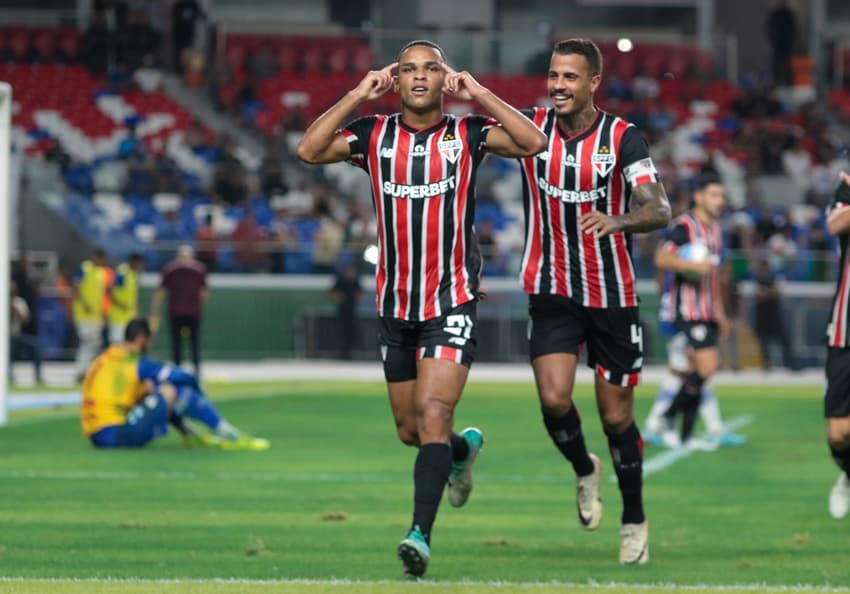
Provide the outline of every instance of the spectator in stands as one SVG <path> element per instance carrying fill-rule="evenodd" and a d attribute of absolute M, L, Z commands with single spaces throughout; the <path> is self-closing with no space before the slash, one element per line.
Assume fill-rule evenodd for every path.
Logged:
<path fill-rule="evenodd" d="M 257 49 L 252 52 L 248 59 L 248 73 L 250 77 L 257 81 L 261 81 L 273 78 L 279 73 L 279 63 L 277 54 L 271 44 L 268 40 L 264 40 Z"/>
<path fill-rule="evenodd" d="M 313 201 L 312 206 L 311 217 L 319 219 L 323 217 L 334 218 L 334 211 L 333 213 L 334 204 L 328 186 L 322 184 L 318 184 L 312 188 L 312 197 Z"/>
<path fill-rule="evenodd" d="M 120 344 L 124 339 L 124 332 L 128 323 L 139 315 L 138 305 L 139 285 L 139 275 L 144 269 L 144 261 L 140 253 L 135 252 L 129 255 L 128 261 L 118 265 L 115 271 L 115 277 L 110 289 L 111 301 L 108 317 L 109 323 L 109 344 Z"/>
<path fill-rule="evenodd" d="M 266 145 L 266 150 L 259 171 L 260 181 L 262 193 L 267 197 L 286 194 L 288 187 L 284 178 L 283 161 L 283 156 L 280 150 L 280 144 L 274 141 L 269 141 Z"/>
<path fill-rule="evenodd" d="M 830 273 L 830 263 L 832 259 L 832 247 L 819 220 L 812 220 L 809 226 L 807 237 L 811 261 L 809 279 L 813 281 L 823 282 L 832 280 Z"/>
<path fill-rule="evenodd" d="M 799 189 L 801 194 L 805 194 L 809 189 L 812 164 L 811 154 L 805 149 L 801 136 L 796 136 L 790 141 L 790 145 L 782 153 L 781 157 L 783 170 L 785 174 L 789 176 Z"/>
<path fill-rule="evenodd" d="M 213 157 L 217 150 L 214 141 L 214 137 L 210 134 L 198 118 L 193 117 L 184 133 L 184 141 L 196 155 Z"/>
<path fill-rule="evenodd" d="M 82 262 L 73 279 L 72 289 L 73 293 L 73 317 L 79 342 L 75 364 L 77 380 L 81 381 L 89 365 L 101 349 L 105 318 L 105 306 L 110 284 L 110 273 L 105 251 L 97 247 L 94 251 L 91 259 Z"/>
<path fill-rule="evenodd" d="M 314 248 L 313 253 L 313 272 L 317 273 L 328 274 L 333 272 L 343 246 L 344 228 L 340 223 L 331 217 L 326 215 L 320 217 L 319 227 L 313 235 Z"/>
<path fill-rule="evenodd" d="M 30 307 L 25 299 L 21 296 L 18 285 L 13 278 L 10 282 L 10 317 L 9 326 L 10 342 L 8 378 L 9 383 L 15 383 L 13 372 L 13 363 L 21 358 L 26 350 L 29 359 L 33 360 L 35 382 L 39 384 L 43 383 L 41 368 L 41 352 L 38 342 L 38 335 L 27 332 L 27 327 L 34 319 L 36 310 Z"/>
<path fill-rule="evenodd" d="M 242 203 L 245 199 L 247 194 L 246 177 L 246 169 L 236 155 L 236 144 L 232 139 L 225 137 L 221 140 L 219 153 L 214 170 L 214 189 L 217 198 L 227 204 L 234 205 Z"/>
<path fill-rule="evenodd" d="M 158 152 L 153 160 L 155 178 L 156 192 L 171 193 L 182 195 L 186 194 L 186 185 L 183 179 L 182 174 L 177 164 L 163 152 Z"/>
<path fill-rule="evenodd" d="M 649 76 L 644 70 L 640 70 L 632 81 L 632 85 L 635 101 L 641 102 L 649 100 L 654 101 L 659 95 L 660 90 L 658 81 L 655 77 Z"/>
<path fill-rule="evenodd" d="M 269 270 L 268 262 L 269 258 L 264 244 L 267 239 L 267 235 L 261 226 L 256 222 L 255 215 L 251 210 L 247 210 L 234 229 L 231 235 L 234 252 L 234 259 L 238 272 L 265 272 Z"/>
<path fill-rule="evenodd" d="M 302 133 L 306 130 L 307 124 L 303 112 L 300 107 L 295 106 L 286 111 L 286 114 L 282 121 L 281 125 L 285 134 L 292 133 Z"/>
<path fill-rule="evenodd" d="M 156 241 L 160 250 L 160 262 L 168 261 L 174 256 L 175 251 L 179 244 L 187 238 L 186 230 L 183 223 L 180 219 L 178 211 L 174 210 L 170 210 L 164 213 L 163 217 L 156 222 L 155 229 L 155 235 Z"/>
<path fill-rule="evenodd" d="M 182 57 L 183 51 L 193 46 L 195 39 L 195 33 L 197 24 L 204 16 L 202 8 L 197 0 L 177 0 L 172 7 L 172 24 L 174 59 L 174 63 L 178 69 L 182 68 Z"/>
<path fill-rule="evenodd" d="M 778 341 L 781 348 L 783 365 L 790 369 L 796 369 L 796 365 L 793 359 L 789 338 L 784 325 L 780 291 L 776 283 L 776 276 L 767 258 L 759 257 L 756 262 L 753 278 L 756 284 L 755 322 L 754 329 L 761 347 L 762 365 L 765 370 L 772 369 L 771 345 L 774 341 Z"/>
<path fill-rule="evenodd" d="M 217 267 L 218 246 L 217 243 L 218 238 L 213 225 L 213 218 L 211 214 L 206 214 L 201 225 L 198 226 L 195 236 L 196 243 L 198 250 L 198 260 L 202 262 L 210 272 L 214 272 Z"/>
<path fill-rule="evenodd" d="M 359 274 L 357 268 L 354 264 L 348 264 L 340 269 L 335 278 L 334 284 L 330 290 L 330 295 L 336 306 L 336 327 L 338 351 L 338 359 L 347 360 L 352 359 L 352 352 L 357 342 L 358 335 L 357 308 L 362 293 L 362 289 L 359 282 Z"/>
<path fill-rule="evenodd" d="M 282 273 L 287 272 L 287 255 L 293 250 L 297 249 L 297 233 L 292 224 L 289 213 L 286 209 L 282 208 L 276 211 L 270 225 L 270 241 L 272 246 L 270 254 L 271 262 L 271 272 L 276 273 Z"/>
<path fill-rule="evenodd" d="M 118 53 L 120 58 L 127 66 L 131 72 L 143 67 L 145 57 L 156 55 L 160 44 L 160 35 L 152 25 L 149 16 L 145 10 L 136 9 L 130 14 L 129 21 L 126 26 L 118 30 Z"/>
<path fill-rule="evenodd" d="M 164 80 L 164 73 L 157 63 L 156 57 L 152 54 L 146 54 L 142 59 L 141 64 L 133 73 L 132 78 L 136 88 L 145 93 L 152 93 L 160 90 Z"/>
<path fill-rule="evenodd" d="M 771 47 L 771 70 L 774 86 L 789 86 L 791 82 L 791 58 L 796 48 L 797 40 L 797 19 L 795 13 L 789 6 L 787 0 L 777 0 L 775 6 L 768 15 L 766 26 L 768 41 Z"/>
<path fill-rule="evenodd" d="M 615 72 L 612 72 L 606 76 L 603 91 L 603 97 L 607 100 L 616 100 L 630 102 L 635 98 L 631 87 Z M 550 56 L 547 55 L 547 70 Z"/>
<path fill-rule="evenodd" d="M 139 121 L 137 117 L 128 117 L 125 121 L 126 136 L 119 142 L 118 149 L 118 157 L 125 160 L 140 156 L 144 154 L 143 146 L 140 139 L 137 135 L 137 129 Z"/>
<path fill-rule="evenodd" d="M 161 272 L 160 286 L 153 293 L 150 312 L 151 326 L 155 332 L 159 327 L 159 311 L 167 291 L 169 300 L 168 313 L 172 358 L 175 365 L 180 366 L 182 362 L 182 340 L 185 336 L 190 340 L 191 355 L 195 370 L 195 375 L 200 378 L 200 331 L 203 309 L 209 295 L 206 279 L 207 275 L 206 267 L 195 258 L 193 248 L 189 245 L 183 245 L 179 248 L 177 258 L 165 266 Z"/>
<path fill-rule="evenodd" d="M 96 75 L 105 75 L 109 65 L 109 60 L 113 49 L 112 36 L 107 24 L 106 17 L 101 13 L 95 13 L 93 21 L 83 34 L 81 41 L 81 61 L 88 71 Z"/>

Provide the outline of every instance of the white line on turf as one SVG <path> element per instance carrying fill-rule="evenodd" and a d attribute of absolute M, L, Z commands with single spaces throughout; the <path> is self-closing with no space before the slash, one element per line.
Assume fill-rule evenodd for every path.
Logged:
<path fill-rule="evenodd" d="M 670 583 L 650 583 L 602 582 L 591 581 L 586 583 L 557 581 L 521 582 L 474 580 L 436 581 L 424 580 L 413 583 L 401 580 L 299 579 L 244 579 L 230 578 L 184 579 L 102 578 L 42 578 L 8 577 L 0 577 L 0 583 L 33 583 L 56 584 L 66 583 L 87 584 L 169 584 L 276 585 L 299 585 L 362 586 L 407 585 L 418 588 L 426 587 L 467 586 L 484 586 L 510 589 L 536 587 L 554 587 L 596 589 L 624 588 L 628 591 L 640 590 L 655 591 L 709 591 L 714 592 L 737 591 L 756 592 L 766 590 L 774 592 L 803 592 L 846 593 L 850 591 L 847 587 L 838 587 L 826 585 L 773 585 L 762 583 L 738 584 L 703 584 L 685 585 Z"/>
<path fill-rule="evenodd" d="M 643 464 L 643 476 L 645 477 L 660 471 L 670 466 L 676 462 L 690 456 L 698 450 L 685 447 L 681 447 L 667 450 L 657 455 L 645 460 Z M 728 430 L 733 431 L 741 428 L 749 424 L 753 421 L 752 415 L 742 415 L 730 419 L 724 424 Z M 609 477 L 609 482 L 615 483 L 617 480 L 616 474 Z M 703 438 L 707 439 L 709 435 L 703 435 Z"/>

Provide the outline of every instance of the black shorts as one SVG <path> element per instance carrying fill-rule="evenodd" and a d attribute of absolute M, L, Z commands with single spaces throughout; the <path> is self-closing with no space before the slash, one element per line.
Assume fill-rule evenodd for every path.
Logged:
<path fill-rule="evenodd" d="M 686 335 L 688 346 L 694 350 L 698 350 L 712 348 L 716 348 L 718 344 L 719 330 L 719 325 L 713 321 L 680 321 L 676 323 L 676 330 Z"/>
<path fill-rule="evenodd" d="M 416 366 L 418 361 L 426 357 L 450 360 L 468 367 L 473 363 L 477 342 L 477 302 L 471 301 L 456 307 L 439 317 L 423 321 L 411 321 L 390 317 L 379 317 L 379 343 L 384 366 L 384 372 L 387 383 L 414 380 L 417 374 Z"/>
<path fill-rule="evenodd" d="M 623 386 L 635 386 L 639 384 L 643 355 L 643 344 L 638 307 L 616 308 L 594 308 L 586 307 L 569 298 L 555 295 L 529 295 L 529 336 L 531 361 L 543 355 L 558 353 L 569 353 L 579 356 L 582 344 L 587 344 L 588 366 L 611 384 Z"/>
<path fill-rule="evenodd" d="M 826 364 L 826 376 L 827 382 L 824 400 L 824 414 L 826 418 L 842 418 L 850 416 L 850 348 L 829 347 Z"/>

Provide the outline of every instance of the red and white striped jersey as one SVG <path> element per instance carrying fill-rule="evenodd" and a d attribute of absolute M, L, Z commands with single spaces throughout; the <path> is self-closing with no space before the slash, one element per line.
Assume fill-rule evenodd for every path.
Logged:
<path fill-rule="evenodd" d="M 522 159 L 525 220 L 525 243 L 521 269 L 522 288 L 529 294 L 555 294 L 571 298 L 588 307 L 600 308 L 637 306 L 634 271 L 630 251 L 630 235 L 620 232 L 601 238 L 582 232 L 579 226 L 579 217 L 595 209 L 614 217 L 629 211 L 628 203 L 632 188 L 638 185 L 660 181 L 656 169 L 649 155 L 647 144 L 635 127 L 622 119 L 600 110 L 589 128 L 574 136 L 568 136 L 558 127 L 554 110 L 543 108 L 522 111 L 548 136 L 548 148 L 536 156 Z"/>
<path fill-rule="evenodd" d="M 427 129 L 417 130 L 405 125 L 400 114 L 368 116 L 356 120 L 340 131 L 350 143 L 351 163 L 364 169 L 370 175 L 378 229 L 379 251 L 376 279 L 377 288 L 376 301 L 378 315 L 416 321 L 432 319 L 459 305 L 476 299 L 481 275 L 481 255 L 473 229 L 476 170 L 484 155 L 487 132 L 497 122 L 484 116 L 471 115 L 460 117 L 445 115 L 439 123 Z"/>
<path fill-rule="evenodd" d="M 699 279 L 693 280 L 678 274 L 674 275 L 668 289 L 671 297 L 668 303 L 675 313 L 673 321 L 716 321 L 716 306 L 721 298 L 719 271 L 715 268 L 711 273 Z M 661 249 L 676 252 L 681 246 L 691 243 L 700 243 L 706 246 L 710 257 L 719 263 L 723 256 L 723 244 L 721 227 L 718 222 L 703 223 L 691 210 L 678 217 L 671 225 L 667 240 L 662 244 Z"/>
<path fill-rule="evenodd" d="M 848 234 L 839 236 L 840 255 L 838 271 L 838 282 L 833 301 L 831 318 L 827 330 L 828 345 L 832 347 L 845 348 L 850 347 L 850 300 L 850 247 L 848 247 Z M 839 209 L 850 208 L 850 186 L 843 182 L 837 190 L 831 206 L 832 209 Z"/>

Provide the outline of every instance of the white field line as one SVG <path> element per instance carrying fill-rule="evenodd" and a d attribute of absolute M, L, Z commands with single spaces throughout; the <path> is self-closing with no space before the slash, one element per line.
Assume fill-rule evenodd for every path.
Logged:
<path fill-rule="evenodd" d="M 305 585 L 328 586 L 383 586 L 387 585 L 435 588 L 444 588 L 448 586 L 475 586 L 503 588 L 509 591 L 518 587 L 550 587 L 596 589 L 623 588 L 630 592 L 635 590 L 658 591 L 696 591 L 705 590 L 713 592 L 739 591 L 756 592 L 764 590 L 784 592 L 845 593 L 850 592 L 847 587 L 838 587 L 826 585 L 772 585 L 763 583 L 747 584 L 713 584 L 683 585 L 671 583 L 650 583 L 602 582 L 591 581 L 586 583 L 554 581 L 526 582 L 493 581 L 479 580 L 437 581 L 422 580 L 415 582 L 396 580 L 302 579 L 236 579 L 232 578 L 188 579 L 97 578 L 46 578 L 0 577 L 0 583 L 31 583 L 58 584 L 66 583 L 89 584 L 134 584 L 167 585 L 171 584 L 202 585 L 206 584 L 237 585 Z"/>
<path fill-rule="evenodd" d="M 696 450 L 689 448 L 681 447 L 674 449 L 670 449 L 663 452 L 644 461 L 643 466 L 643 476 L 645 477 L 665 469 L 678 461 L 687 457 L 700 450 Z M 753 420 L 752 415 L 743 415 L 732 418 L 724 423 L 725 427 L 730 430 L 736 430 L 750 424 Z M 616 483 L 617 479 L 616 475 L 609 476 L 609 482 Z M 701 437 L 706 439 L 710 436 L 706 434 Z"/>

